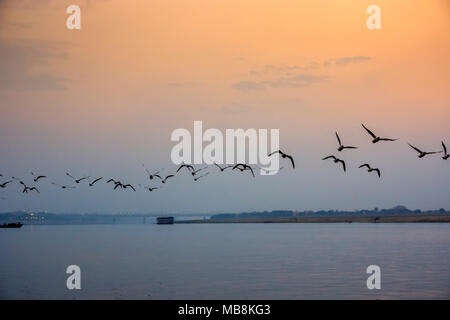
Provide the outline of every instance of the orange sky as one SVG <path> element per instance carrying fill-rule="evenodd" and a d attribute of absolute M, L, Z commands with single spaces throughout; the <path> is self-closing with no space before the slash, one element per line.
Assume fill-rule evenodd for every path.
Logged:
<path fill-rule="evenodd" d="M 348 134 L 360 133 L 360 122 L 367 122 L 402 138 L 408 136 L 423 144 L 434 143 L 449 136 L 450 100 L 450 50 L 449 5 L 447 0 L 395 0 L 357 1 L 352 0 L 278 1 L 261 0 L 201 1 L 183 0 L 145 1 L 34 1 L 4 1 L 0 6 L 1 81 L 0 86 L 0 125 L 4 133 L 17 144 L 44 145 L 49 152 L 55 146 L 62 148 L 69 144 L 84 154 L 100 149 L 111 155 L 129 153 L 135 156 L 149 156 L 136 150 L 155 148 L 167 153 L 160 160 L 167 160 L 171 144 L 169 139 L 171 130 L 181 127 L 191 128 L 193 120 L 203 120 L 206 127 L 280 128 L 282 144 L 292 145 L 307 135 L 327 144 L 335 130 L 348 130 Z M 66 7 L 76 2 L 81 6 L 82 29 L 71 31 L 65 28 Z M 365 9 L 373 3 L 381 8 L 381 30 L 367 30 Z M 304 138 L 301 142 L 316 152 L 322 147 Z M 11 159 L 22 153 L 10 144 Z"/>

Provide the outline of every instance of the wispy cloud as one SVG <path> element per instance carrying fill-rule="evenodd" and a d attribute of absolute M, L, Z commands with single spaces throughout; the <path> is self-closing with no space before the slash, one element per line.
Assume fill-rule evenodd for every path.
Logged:
<path fill-rule="evenodd" d="M 323 65 L 326 66 L 334 65 L 341 66 L 352 64 L 365 62 L 370 60 L 373 58 L 366 56 L 355 56 L 351 57 L 344 57 L 333 59 L 331 59 L 324 61 Z"/>
<path fill-rule="evenodd" d="M 323 82 L 328 80 L 329 77 L 310 74 L 297 74 L 292 76 L 280 77 L 274 80 L 250 81 L 242 81 L 234 84 L 233 88 L 247 93 L 257 91 L 261 91 L 266 89 L 266 87 L 276 88 L 299 87 L 306 87 L 318 83 Z"/>
<path fill-rule="evenodd" d="M 265 86 L 264 84 L 260 82 L 250 81 L 241 81 L 232 85 L 233 88 L 243 92 L 250 93 L 250 92 L 261 91 L 265 90 Z"/>

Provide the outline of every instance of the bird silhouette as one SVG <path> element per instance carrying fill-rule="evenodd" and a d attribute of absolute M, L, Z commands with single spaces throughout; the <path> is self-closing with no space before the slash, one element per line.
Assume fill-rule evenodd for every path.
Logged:
<path fill-rule="evenodd" d="M 338 140 L 339 146 L 337 150 L 340 152 L 344 150 L 345 149 L 356 149 L 359 147 L 349 146 L 344 146 L 341 142 L 340 138 L 337 132 L 335 132 L 337 140 Z"/>
<path fill-rule="evenodd" d="M 61 188 L 62 189 L 74 189 L 77 187 L 73 186 L 69 186 L 63 185 L 53 182 L 52 183 L 52 184 Z"/>
<path fill-rule="evenodd" d="M 142 164 L 142 165 L 147 173 L 150 180 L 154 180 L 152 179 L 157 178 L 162 179 L 160 175 L 159 176 L 160 171 L 154 172 L 156 173 L 151 173 L 149 170 L 144 167 L 144 164 Z"/>
<path fill-rule="evenodd" d="M 12 179 L 13 179 L 19 182 L 21 185 L 26 186 L 26 184 L 21 180 L 13 176 Z"/>
<path fill-rule="evenodd" d="M 202 178 L 208 175 L 209 173 L 210 172 L 206 172 L 205 174 L 198 176 L 194 178 L 194 181 L 197 181 Z"/>
<path fill-rule="evenodd" d="M 340 162 L 342 164 L 344 172 L 346 172 L 346 165 L 345 161 L 342 160 L 338 158 L 333 155 L 329 155 L 331 156 L 328 156 L 322 159 L 322 160 L 326 160 L 331 158 L 332 159 L 334 160 L 334 163 L 338 163 Z"/>
<path fill-rule="evenodd" d="M 195 171 L 194 167 L 192 165 L 188 165 L 183 163 L 184 164 L 180 165 L 176 172 L 177 174 L 182 168 L 186 168 L 189 172 L 191 172 Z"/>
<path fill-rule="evenodd" d="M 442 153 L 442 151 L 436 152 L 426 152 L 422 151 L 419 149 L 408 143 L 409 146 L 419 153 L 418 157 L 421 158 L 426 157 L 424 156 L 434 154 L 441 153 Z"/>
<path fill-rule="evenodd" d="M 122 185 L 123 190 L 124 189 L 127 189 L 128 187 L 131 188 L 135 193 L 136 191 L 136 189 L 130 184 L 124 184 L 126 185 Z"/>
<path fill-rule="evenodd" d="M 252 167 L 244 163 L 238 163 L 240 164 L 236 164 L 232 169 L 233 170 L 238 169 L 242 172 L 248 170 L 250 170 L 253 176 L 254 177 L 255 177 Z"/>
<path fill-rule="evenodd" d="M 294 161 L 292 156 L 285 153 L 280 150 L 278 150 L 273 152 L 268 155 L 269 157 L 277 153 L 279 153 L 280 154 L 282 158 L 288 158 L 291 162 L 293 168 L 295 168 L 295 166 Z"/>
<path fill-rule="evenodd" d="M 207 168 L 209 166 L 205 166 L 205 167 L 195 170 L 191 172 L 192 176 L 194 176 L 198 173 Z"/>
<path fill-rule="evenodd" d="M 38 189 L 36 187 L 32 187 L 24 186 L 24 188 L 22 192 L 23 193 L 28 193 L 30 191 L 37 191 L 35 192 L 40 193 Z"/>
<path fill-rule="evenodd" d="M 367 131 L 372 138 L 373 138 L 372 143 L 374 143 L 374 144 L 380 141 L 395 141 L 399 139 L 382 138 L 378 136 L 377 136 L 370 130 L 362 124 L 363 128 Z"/>
<path fill-rule="evenodd" d="M 90 176 L 83 177 L 78 179 L 75 178 L 67 172 L 66 171 L 66 175 L 73 179 L 75 182 L 76 183 L 78 184 L 83 180 L 90 178 Z"/>
<path fill-rule="evenodd" d="M 369 164 L 365 163 L 358 167 L 360 168 L 367 167 L 368 171 L 369 172 L 373 172 L 373 171 L 377 173 L 380 179 L 381 177 L 381 173 L 379 169 L 377 168 L 372 168 Z"/>
<path fill-rule="evenodd" d="M 443 141 L 441 142 L 443 147 L 444 155 L 442 158 L 443 160 L 447 160 L 450 156 L 447 152 L 447 150 L 446 146 Z"/>
<path fill-rule="evenodd" d="M 10 181 L 2 182 L 4 183 L 0 184 L 0 188 L 6 188 L 7 184 L 11 183 L 12 181 L 11 179 Z"/>
<path fill-rule="evenodd" d="M 90 187 L 93 187 L 95 183 L 101 180 L 102 179 L 104 178 L 102 177 L 96 179 L 90 183 L 89 184 Z"/>
<path fill-rule="evenodd" d="M 144 186 L 144 188 L 151 192 L 154 190 L 158 189 L 158 187 L 155 187 L 151 188 L 153 187 Z"/>
<path fill-rule="evenodd" d="M 218 164 L 214 162 L 214 165 L 219 168 L 221 172 L 222 172 L 228 168 L 230 168 L 234 166 L 232 165 L 228 165 L 224 167 L 219 166 Z"/>
<path fill-rule="evenodd" d="M 161 181 L 161 182 L 165 184 L 167 180 L 168 179 L 172 177 L 174 177 L 174 175 L 172 174 L 167 176 Z"/>
<path fill-rule="evenodd" d="M 47 178 L 48 177 L 44 175 L 40 175 L 36 176 L 32 171 L 31 174 L 33 177 L 34 182 L 38 182 L 39 179 Z"/>

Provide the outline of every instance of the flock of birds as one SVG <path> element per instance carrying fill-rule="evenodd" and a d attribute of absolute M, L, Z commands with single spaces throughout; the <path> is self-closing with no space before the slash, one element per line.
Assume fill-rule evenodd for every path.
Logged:
<path fill-rule="evenodd" d="M 409 143 L 407 144 L 418 153 L 418 157 L 422 158 L 428 155 L 442 153 L 444 153 L 443 160 L 447 160 L 450 156 L 447 151 L 446 145 L 442 141 L 441 143 L 444 150 L 429 152 L 423 151 Z M 386 141 L 391 142 L 396 141 L 399 139 L 387 138 L 383 138 L 377 135 L 363 124 L 361 125 L 367 133 L 371 136 L 373 144 L 377 143 L 381 141 Z M 323 158 L 323 160 L 333 159 L 334 163 L 340 163 L 342 166 L 344 172 L 346 172 L 347 168 L 345 161 L 339 158 L 334 155 L 330 155 Z M 374 172 L 381 178 L 381 170 L 378 168 L 373 168 L 369 163 L 363 163 L 357 168 L 366 168 L 369 173 Z M 341 152 L 346 149 L 358 149 L 358 147 L 352 146 L 347 146 L 343 145 L 339 136 L 336 131 L 336 137 L 339 145 L 337 151 Z"/>
<path fill-rule="evenodd" d="M 74 184 L 68 185 L 50 181 L 53 186 L 63 189 L 74 189 L 85 181 L 90 188 L 94 187 L 98 182 L 106 180 L 106 184 L 111 184 L 114 190 L 124 190 L 129 189 L 136 192 L 136 186 L 122 181 L 111 178 L 107 180 L 102 177 L 91 178 L 90 176 L 84 176 L 77 178 L 66 172 L 66 176 L 70 178 Z M 158 181 L 162 184 L 166 184 L 171 179 L 172 179 L 182 171 L 187 171 L 192 177 L 195 182 L 209 175 L 209 171 L 204 171 L 210 167 L 208 166 L 196 169 L 193 165 L 182 163 L 173 174 L 162 175 L 161 171 L 151 172 L 148 169 L 144 168 L 147 173 L 147 179 L 153 182 Z M 216 163 L 213 164 L 221 173 L 228 169 L 235 170 L 242 173 L 248 171 L 255 177 L 254 169 L 259 168 L 269 174 L 270 170 L 262 168 L 257 165 L 253 166 L 245 163 L 240 163 L 233 165 L 228 165 L 222 166 Z M 32 192 L 41 193 L 36 185 L 32 186 L 26 184 L 23 180 L 13 176 L 11 179 L 0 183 L 0 189 L 4 189 L 9 185 L 15 181 L 23 188 L 21 193 L 27 193 Z M 430 152 L 423 151 L 416 147 L 408 143 L 409 146 L 417 152 L 419 158 L 423 158 L 428 155 L 444 153 L 442 159 L 447 160 L 450 156 L 447 151 L 446 145 L 442 142 L 443 150 Z M 371 136 L 373 144 L 383 141 L 393 142 L 399 139 L 384 138 L 377 136 L 363 124 L 362 125 L 366 132 Z M 294 157 L 280 150 L 276 150 L 268 155 L 270 157 L 278 154 L 281 159 L 288 159 L 293 169 L 295 169 Z M 348 169 L 345 161 L 332 154 L 323 158 L 322 160 L 332 159 L 334 163 L 340 164 L 345 173 Z M 336 131 L 336 136 L 338 143 L 337 151 L 341 152 L 347 149 L 359 149 L 355 146 L 347 146 L 342 143 L 338 133 Z M 375 172 L 381 179 L 381 170 L 372 166 L 367 163 L 363 163 L 358 168 L 366 168 L 368 173 Z M 37 175 L 31 171 L 32 180 L 36 184 L 43 179 L 49 179 L 44 175 Z M 145 186 L 138 184 L 137 186 L 145 189 L 151 192 L 161 188 L 161 186 Z M 1 172 L 0 178 L 5 178 Z"/>

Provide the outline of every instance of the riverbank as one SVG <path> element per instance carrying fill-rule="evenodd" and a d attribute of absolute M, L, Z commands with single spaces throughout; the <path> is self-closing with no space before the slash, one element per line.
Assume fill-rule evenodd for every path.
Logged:
<path fill-rule="evenodd" d="M 309 217 L 294 217 L 272 218 L 242 218 L 232 219 L 234 218 L 226 219 L 203 219 L 179 221 L 175 220 L 175 223 L 180 224 L 220 223 L 354 223 L 352 222 L 359 223 L 435 223 L 450 222 L 450 215 L 397 215 L 395 216 L 331 216 Z"/>

